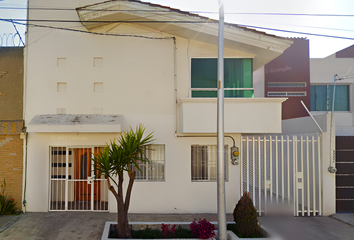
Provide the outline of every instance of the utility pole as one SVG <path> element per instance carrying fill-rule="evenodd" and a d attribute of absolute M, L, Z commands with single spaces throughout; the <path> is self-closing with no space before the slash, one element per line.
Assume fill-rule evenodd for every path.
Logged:
<path fill-rule="evenodd" d="M 217 103 L 217 147 L 218 151 L 217 160 L 217 199 L 218 221 L 218 240 L 227 240 L 226 222 L 225 189 L 225 170 L 224 137 L 224 11 L 223 0 L 219 0 L 219 17 L 218 40 L 218 62 Z"/>

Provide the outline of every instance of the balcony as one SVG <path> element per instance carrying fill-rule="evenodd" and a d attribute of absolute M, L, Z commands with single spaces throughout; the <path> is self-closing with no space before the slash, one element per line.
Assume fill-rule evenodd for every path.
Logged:
<path fill-rule="evenodd" d="M 282 103 L 288 98 L 226 98 L 224 101 L 224 133 L 281 133 L 281 111 Z M 179 113 L 179 131 L 182 133 L 217 133 L 217 98 L 185 98 L 178 101 Z"/>

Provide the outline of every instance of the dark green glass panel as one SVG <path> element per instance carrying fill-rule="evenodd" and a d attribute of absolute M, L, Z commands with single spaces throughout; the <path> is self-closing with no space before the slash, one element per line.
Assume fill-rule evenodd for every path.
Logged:
<path fill-rule="evenodd" d="M 253 98 L 254 96 L 254 91 L 252 90 L 225 90 L 224 93 L 224 97 L 227 98 Z M 192 91 L 192 97 L 199 98 L 216 98 L 217 96 L 217 91 Z"/>
<path fill-rule="evenodd" d="M 316 88 L 315 87 L 317 86 L 311 85 L 310 90 L 311 90 L 310 93 L 311 94 L 310 97 L 311 95 L 310 102 L 310 111 L 315 111 L 316 107 L 315 109 L 316 104 L 315 95 Z"/>
<path fill-rule="evenodd" d="M 191 80 L 191 87 L 194 88 L 217 88 L 217 59 L 192 59 Z"/>
<path fill-rule="evenodd" d="M 226 97 L 224 98 L 253 98 L 254 96 L 254 91 L 252 90 L 225 90 L 224 96 Z"/>
<path fill-rule="evenodd" d="M 335 104 L 334 112 L 335 111 L 349 111 L 349 86 L 347 85 L 336 85 Z M 332 111 L 333 101 L 333 93 L 334 85 L 329 85 L 329 90 L 328 88 L 329 94 L 329 110 Z"/>
<path fill-rule="evenodd" d="M 192 97 L 199 98 L 216 98 L 217 96 L 217 91 L 192 91 Z"/>

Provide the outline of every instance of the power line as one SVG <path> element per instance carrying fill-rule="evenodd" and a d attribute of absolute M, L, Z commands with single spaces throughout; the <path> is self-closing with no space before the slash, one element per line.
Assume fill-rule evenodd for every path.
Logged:
<path fill-rule="evenodd" d="M 91 32 L 74 29 L 67 28 L 63 28 L 50 26 L 34 24 L 30 23 L 26 24 L 27 23 L 21 23 L 15 20 L 4 19 L 0 19 L 0 21 L 2 21 L 11 22 L 22 25 L 26 25 L 38 27 L 55 29 L 71 31 L 86 33 L 98 35 L 122 36 L 138 37 L 142 37 L 152 39 L 167 39 L 165 38 L 154 38 L 137 35 L 107 34 Z M 286 30 L 270 28 L 247 25 L 239 24 L 237 26 L 249 28 L 259 29 L 273 31 L 298 34 L 313 36 L 325 37 L 349 40 L 354 40 L 354 38 L 348 37 L 344 37 L 331 35 L 319 34 L 302 32 Z M 137 22 L 146 23 L 146 21 L 89 21 L 87 22 L 106 23 L 111 23 L 132 22 Z M 81 23 L 86 21 L 63 21 L 66 22 L 79 22 Z M 157 23 L 158 22 L 165 23 L 165 21 L 151 21 Z M 186 22 L 182 21 L 182 23 L 196 23 L 194 22 Z M 62 22 L 62 20 L 57 20 L 58 22 Z M 170 21 L 166 21 L 166 23 L 170 22 Z M 205 23 L 209 23 L 207 22 L 202 22 Z M 181 23 L 181 21 L 178 22 Z M 31 21 L 33 20 L 28 20 Z M 47 20 L 42 20 L 45 21 Z"/>
<path fill-rule="evenodd" d="M 246 13 L 238 12 L 225 12 L 225 14 L 236 15 L 260 15 L 283 16 L 307 16 L 330 17 L 354 17 L 354 14 L 327 14 L 305 13 L 254 13 L 250 12 Z M 0 9 L 17 10 L 28 10 L 26 9 L 33 10 L 47 10 L 52 11 L 50 10 L 59 11 L 75 11 L 78 9 L 67 8 L 55 8 L 35 7 L 0 7 Z M 104 9 L 79 9 L 81 11 L 113 12 L 159 12 L 163 13 L 170 12 L 170 10 L 124 10 Z M 181 12 L 185 12 L 197 14 L 219 14 L 219 12 L 207 11 L 183 11 Z M 177 10 L 180 11 L 182 10 Z"/>
<path fill-rule="evenodd" d="M 26 25 L 30 26 L 46 28 L 60 30 L 70 31 L 96 35 L 112 36 L 127 37 L 143 38 L 148 39 L 156 39 L 163 40 L 174 39 L 174 37 L 151 37 L 139 35 L 129 34 L 109 34 L 103 33 L 91 32 L 75 29 L 65 28 L 57 27 L 42 25 L 27 23 L 29 24 L 17 22 L 13 21 L 13 23 L 21 25 Z M 1 22 L 1 18 L 0 20 Z"/>
<path fill-rule="evenodd" d="M 294 31 L 286 30 L 276 29 L 263 27 L 253 26 L 248 25 L 238 24 L 238 26 L 250 28 L 260 29 L 265 30 L 276 31 L 281 32 L 292 33 L 306 35 L 316 36 L 332 38 L 343 39 L 350 40 L 354 40 L 354 38 L 347 37 L 343 37 L 331 35 L 320 34 L 310 33 Z"/>
<path fill-rule="evenodd" d="M 14 28 L 18 35 L 23 45 L 25 46 L 25 43 L 23 41 L 21 36 L 16 27 L 15 23 L 11 20 L 12 23 Z"/>
<path fill-rule="evenodd" d="M 77 20 L 66 20 L 46 19 L 13 19 L 14 21 L 19 22 L 23 22 L 27 21 L 32 22 L 48 22 L 67 23 L 204 23 L 202 24 L 209 23 L 217 23 L 217 21 L 215 20 L 198 21 L 160 21 L 150 20 L 146 21 L 142 20 L 119 20 L 107 21 L 105 20 L 101 21 L 83 20 L 85 21 Z M 1 19 L 0 17 L 0 20 L 5 21 L 11 21 L 11 19 Z"/>

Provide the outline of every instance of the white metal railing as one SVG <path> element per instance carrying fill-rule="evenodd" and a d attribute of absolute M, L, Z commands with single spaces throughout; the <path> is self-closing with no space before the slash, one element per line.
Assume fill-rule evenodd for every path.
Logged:
<path fill-rule="evenodd" d="M 280 211 L 289 213 L 292 212 L 295 216 L 304 215 L 311 216 L 322 215 L 322 197 L 320 150 L 320 136 L 313 134 L 304 134 L 302 135 L 243 135 L 241 142 L 241 193 L 248 191 L 253 200 L 259 215 L 265 215 Z"/>
<path fill-rule="evenodd" d="M 49 201 L 50 211 L 108 211 L 108 193 L 107 180 L 103 178 L 99 178 L 94 181 L 93 171 L 91 158 L 93 153 L 97 151 L 98 147 L 82 147 L 78 148 L 68 147 L 50 147 L 50 197 Z"/>

